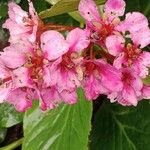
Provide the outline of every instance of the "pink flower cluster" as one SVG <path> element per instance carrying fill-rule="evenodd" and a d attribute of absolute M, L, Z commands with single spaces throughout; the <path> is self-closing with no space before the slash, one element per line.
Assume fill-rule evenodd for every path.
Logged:
<path fill-rule="evenodd" d="M 32 106 L 32 100 L 39 100 L 41 109 L 43 110 L 52 109 L 60 103 L 64 102 L 69 104 L 73 104 L 77 102 L 77 96 L 76 92 L 77 88 L 82 87 L 84 91 L 85 95 L 88 100 L 92 100 L 97 98 L 101 94 L 107 95 L 111 102 L 117 102 L 123 105 L 132 105 L 136 106 L 138 102 L 144 98 L 146 99 L 150 98 L 150 86 L 145 84 L 144 79 L 149 76 L 150 58 L 150 53 L 142 50 L 150 43 L 150 31 L 146 17 L 142 14 L 138 12 L 127 13 L 125 18 L 122 22 L 119 17 L 123 16 L 125 9 L 125 2 L 122 0 L 108 0 L 104 6 L 104 12 L 100 15 L 97 7 L 93 0 L 81 0 L 79 4 L 79 11 L 86 21 L 86 29 L 75 28 L 69 32 L 66 38 L 60 33 L 54 30 L 40 31 L 41 21 L 38 17 L 33 7 L 33 5 L 29 0 L 29 13 L 24 11 L 16 4 L 12 2 L 9 3 L 9 17 L 2 26 L 10 31 L 10 45 L 3 50 L 0 54 L 0 102 L 7 102 L 13 104 L 18 111 L 24 111 Z"/>

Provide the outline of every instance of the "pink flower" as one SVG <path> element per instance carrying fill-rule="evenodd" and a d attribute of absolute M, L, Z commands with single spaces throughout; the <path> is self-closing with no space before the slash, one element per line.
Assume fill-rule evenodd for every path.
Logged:
<path fill-rule="evenodd" d="M 47 68 L 48 70 L 49 62 L 51 61 L 57 57 L 54 52 L 53 54 L 49 53 L 50 48 L 49 50 L 46 46 L 47 46 L 41 39 L 41 47 L 34 45 L 32 45 L 26 42 L 24 42 L 12 44 L 4 49 L 4 52 L 1 52 L 0 58 L 4 65 L 8 68 L 13 69 L 13 74 L 15 74 L 15 76 L 19 77 L 19 79 L 23 84 L 25 81 L 29 81 L 30 83 L 29 82 L 28 86 L 33 83 L 39 84 L 41 86 L 48 86 L 47 83 L 43 83 L 43 80 L 46 81 L 45 79 L 48 79 L 48 73 Z M 52 45 L 51 48 L 53 51 L 55 47 L 56 52 L 57 52 L 61 55 L 68 49 L 68 45 L 67 43 L 61 34 L 58 35 L 61 35 L 59 39 L 59 37 L 56 37 L 57 41 L 53 39 L 49 39 L 51 40 L 46 42 L 48 42 L 51 46 Z M 56 36 L 57 31 L 48 31 L 50 34 L 50 36 Z M 64 52 L 60 54 L 59 52 L 61 50 Z M 59 41 L 61 42 L 60 45 L 58 45 Z M 52 43 L 54 44 L 50 44 L 50 41 L 51 43 L 54 42 Z M 45 40 L 47 40 L 46 37 Z"/>
<path fill-rule="evenodd" d="M 29 52 L 30 52 L 30 50 L 32 47 L 31 48 L 27 46 L 24 44 L 13 44 L 5 48 L 4 49 L 3 51 L 5 52 L 0 52 L 1 56 L 0 54 L 0 58 L 4 65 L 8 67 L 8 68 L 12 68 L 14 69 L 19 67 L 26 63 L 26 58 L 25 54 Z"/>
<path fill-rule="evenodd" d="M 11 91 L 8 95 L 7 98 L 6 102 L 7 102 L 14 105 L 17 111 L 22 112 L 23 112 L 32 107 L 32 100 L 34 99 L 33 95 L 34 97 L 34 90 L 30 89 L 31 88 L 21 87 L 23 88 L 19 88 L 12 90 Z"/>
<path fill-rule="evenodd" d="M 0 103 L 3 103 L 6 99 L 12 87 L 12 79 L 10 73 L 10 72 L 2 63 L 1 61 L 0 63 Z"/>
<path fill-rule="evenodd" d="M 126 32 L 128 31 L 129 33 L 129 35 L 133 42 L 137 44 L 138 46 L 139 44 L 141 48 L 143 48 L 150 44 L 150 30 L 148 26 L 148 21 L 146 17 L 142 14 L 138 12 L 135 12 L 131 13 L 127 13 L 126 15 L 126 19 L 117 26 L 117 30 L 125 33 Z"/>
<path fill-rule="evenodd" d="M 58 92 L 57 88 L 54 86 L 50 86 L 52 87 L 44 88 L 43 88 L 40 90 L 37 89 L 37 97 L 40 101 L 40 108 L 44 111 L 48 109 L 53 109 L 58 106 L 58 104 L 62 102 L 62 101 Z"/>
<path fill-rule="evenodd" d="M 109 36 L 106 40 L 106 44 L 108 51 L 111 55 L 116 56 L 116 59 L 114 61 L 114 66 L 118 68 L 126 67 L 130 67 L 131 68 L 135 71 L 136 71 L 139 76 L 143 78 L 145 78 L 148 74 L 148 67 L 150 67 L 150 53 L 145 51 L 142 51 L 139 46 L 139 43 L 137 43 L 129 44 L 131 43 L 125 44 L 125 40 L 122 36 L 112 35 L 113 36 Z"/>
<path fill-rule="evenodd" d="M 141 97 L 142 93 L 143 83 L 139 76 L 133 71 L 130 69 L 122 69 L 122 79 L 123 87 L 121 91 L 117 92 L 113 92 L 110 94 L 108 94 L 108 98 L 110 98 L 111 102 L 117 101 L 119 103 L 125 106 L 131 105 L 136 106 Z"/>
<path fill-rule="evenodd" d="M 83 66 L 84 77 L 82 83 L 83 88 L 85 92 L 86 98 L 90 100 L 92 99 L 96 99 L 99 95 L 100 94 L 108 94 L 108 93 L 113 91 L 117 92 L 121 90 L 122 89 L 121 74 L 118 70 L 113 67 L 105 62 L 104 60 L 86 60 L 88 61 L 84 61 Z"/>
<path fill-rule="evenodd" d="M 40 89 L 45 89 L 49 87 L 50 86 L 49 82 L 51 81 L 51 78 L 47 78 L 49 77 L 49 71 L 48 69 L 50 62 L 56 57 L 55 52 L 53 56 L 52 57 L 50 53 L 49 55 L 49 50 L 44 43 L 41 43 L 41 47 L 34 45 L 29 44 L 31 43 L 25 42 L 20 42 L 22 43 L 18 43 L 12 44 L 4 49 L 4 51 L 0 53 L 0 58 L 2 62 L 3 66 L 9 70 L 10 72 L 9 76 L 4 77 L 4 79 L 2 77 L 2 81 L 8 79 L 9 79 L 11 84 L 8 88 L 4 89 L 4 85 L 2 85 L 3 87 L 1 92 L 7 94 L 3 94 L 4 98 L 7 98 L 7 102 L 8 102 L 14 105 L 18 111 L 24 111 L 28 108 L 32 106 L 32 101 L 35 96 L 32 95 L 34 95 L 41 101 L 41 105 L 45 99 L 46 95 L 43 100 L 41 97 L 42 93 L 38 95 L 38 91 L 40 91 Z M 52 38 L 49 42 L 48 40 L 49 43 L 53 41 L 54 47 L 51 47 L 52 49 L 55 48 L 55 49 L 60 55 L 59 50 L 61 46 L 62 51 L 67 51 L 68 47 L 68 45 L 63 36 L 59 36 L 61 37 L 56 37 L 58 41 L 54 41 Z M 55 31 L 49 31 L 50 35 L 54 37 L 54 35 L 55 37 L 57 32 Z M 57 47 L 57 42 L 61 41 L 60 47 L 58 46 Z M 9 83 L 5 81 L 7 85 Z M 1 71 L 4 70 L 2 67 Z"/>
<path fill-rule="evenodd" d="M 13 2 L 10 2 L 8 5 L 9 8 L 8 13 L 9 17 L 3 25 L 3 28 L 7 28 L 10 32 L 10 37 L 9 42 L 14 43 L 15 43 L 21 40 L 29 40 L 31 42 L 35 42 L 37 29 L 38 25 L 38 20 L 39 20 L 32 3 L 33 2 L 29 2 L 29 13 L 21 9 L 21 7 Z"/>
<path fill-rule="evenodd" d="M 142 89 L 142 100 L 143 98 L 146 99 L 150 99 L 150 86 L 146 85 L 144 85 Z"/>
<path fill-rule="evenodd" d="M 80 85 L 80 82 L 78 78 L 78 74 L 77 70 L 79 65 L 82 60 L 80 53 L 89 45 L 89 41 L 87 37 L 87 32 L 78 28 L 77 28 L 73 30 L 67 35 L 66 41 L 65 42 L 63 37 L 60 33 L 53 31 L 54 34 L 52 34 L 48 31 L 42 34 L 41 39 L 41 43 L 43 43 L 42 49 L 48 51 L 47 55 L 46 55 L 50 60 L 51 58 L 52 62 L 49 67 L 49 71 L 51 80 L 51 86 L 52 86 L 56 85 L 59 93 L 62 98 L 64 102 L 72 104 L 76 102 L 77 100 L 76 92 L 76 88 Z M 65 48 L 67 43 L 68 47 L 69 48 Z"/>
<path fill-rule="evenodd" d="M 86 19 L 87 23 L 87 29 L 90 30 L 91 34 L 91 40 L 96 43 L 103 47 L 105 47 L 105 41 L 107 37 L 116 33 L 117 32 L 116 27 L 119 23 L 120 22 L 118 17 L 123 15 L 125 10 L 125 2 L 122 0 L 108 0 L 105 5 L 104 7 L 104 11 L 105 11 L 102 17 L 100 17 L 97 6 L 96 5 L 93 0 L 81 0 L 79 4 L 79 10 L 81 15 Z"/>
<path fill-rule="evenodd" d="M 11 70 L 6 67 L 5 67 L 3 63 L 0 63 L 0 71 L 1 69 L 0 78 L 0 103 L 5 102 L 7 102 L 14 105 L 17 111 L 24 111 L 32 106 L 32 100 L 31 96 L 33 96 L 33 92 L 31 95 L 31 92 L 29 93 L 30 88 L 25 87 L 27 82 L 28 81 L 23 80 L 24 76 L 23 74 L 20 74 L 19 78 L 16 77 L 18 70 L 14 70 L 12 73 L 12 70 Z M 32 92 L 34 91 L 33 89 Z M 30 98 L 29 95 L 29 94 L 30 94 Z"/>
<path fill-rule="evenodd" d="M 104 9 L 105 13 L 109 16 L 116 16 L 114 17 L 123 16 L 124 15 L 125 9 L 126 4 L 125 3 L 123 0 L 107 0 L 105 4 Z"/>
<path fill-rule="evenodd" d="M 64 90 L 60 92 L 58 91 L 58 87 L 56 86 L 52 86 L 47 88 L 42 88 L 42 89 L 37 91 L 37 99 L 39 99 L 40 103 L 40 108 L 44 111 L 48 109 L 53 109 L 59 105 L 61 103 L 74 104 L 77 100 L 77 95 L 75 90 L 72 91 Z"/>
<path fill-rule="evenodd" d="M 51 30 L 49 31 L 44 32 L 41 36 L 41 46 L 42 52 L 46 53 L 45 54 L 45 57 L 49 60 L 51 61 L 54 60 L 58 58 L 67 52 L 69 47 L 68 43 L 66 42 L 63 36 L 63 35 L 56 31 Z"/>

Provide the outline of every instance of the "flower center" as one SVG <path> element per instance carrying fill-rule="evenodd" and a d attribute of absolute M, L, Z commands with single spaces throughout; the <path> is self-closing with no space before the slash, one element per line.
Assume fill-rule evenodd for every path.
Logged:
<path fill-rule="evenodd" d="M 133 78 L 129 72 L 123 72 L 122 75 L 122 81 L 128 85 L 131 85 L 132 83 Z"/>
<path fill-rule="evenodd" d="M 34 26 L 34 24 L 33 20 L 32 20 L 28 17 L 23 17 L 22 21 L 25 25 L 26 26 Z"/>
<path fill-rule="evenodd" d="M 38 79 L 38 80 L 42 79 L 42 74 L 43 64 L 44 66 L 47 62 L 46 58 L 45 60 L 41 50 L 37 49 L 39 50 L 37 50 L 31 54 L 29 53 L 25 56 L 27 56 L 27 62 L 24 66 L 28 68 L 29 68 L 29 73 L 31 78 L 34 79 Z"/>
<path fill-rule="evenodd" d="M 84 65 L 85 69 L 85 73 L 86 75 L 90 75 L 94 73 L 92 72 L 95 70 L 97 70 L 97 66 L 92 62 L 86 62 Z"/>
<path fill-rule="evenodd" d="M 75 66 L 75 62 L 74 64 L 73 59 L 75 59 L 79 56 L 78 55 L 77 53 L 67 53 L 63 55 L 62 58 L 61 66 L 64 68 L 69 69 L 73 68 Z"/>
<path fill-rule="evenodd" d="M 13 79 L 10 77 L 6 77 L 8 78 L 0 79 L 0 86 L 9 81 Z"/>
<path fill-rule="evenodd" d="M 114 30 L 114 25 L 109 23 L 110 24 L 101 23 L 103 24 L 99 24 L 99 27 L 98 25 L 96 30 L 98 30 L 94 33 L 93 33 L 92 37 L 94 38 L 94 41 L 95 39 L 97 43 L 105 47 L 105 41 L 107 37 L 113 34 Z"/>
<path fill-rule="evenodd" d="M 128 66 L 132 65 L 133 61 L 137 59 L 137 58 L 141 52 L 141 50 L 139 48 L 138 49 L 136 45 L 133 45 L 129 43 L 129 45 L 128 43 L 126 47 L 125 48 L 125 54 L 126 58 L 128 61 Z"/>

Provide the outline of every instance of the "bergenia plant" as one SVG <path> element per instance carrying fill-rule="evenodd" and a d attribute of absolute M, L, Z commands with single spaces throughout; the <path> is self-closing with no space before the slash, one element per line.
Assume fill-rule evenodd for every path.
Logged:
<path fill-rule="evenodd" d="M 150 33 L 149 22 L 145 15 L 137 11 L 133 11 L 125 13 L 128 6 L 124 0 L 107 0 L 105 2 L 90 0 L 70 1 L 64 1 L 52 2 L 51 5 L 56 3 L 54 6 L 38 14 L 33 5 L 32 1 L 28 0 L 29 9 L 26 11 L 13 1 L 8 3 L 8 17 L 2 26 L 9 34 L 8 44 L 0 53 L 0 103 L 13 105 L 18 113 L 25 112 L 23 123 L 24 140 L 17 142 L 17 146 L 23 142 L 23 150 L 35 149 L 56 150 L 60 149 L 65 150 L 86 150 L 87 148 L 95 150 L 102 149 L 106 150 L 137 149 L 142 149 L 146 150 L 150 149 L 150 142 L 145 141 L 146 135 L 150 140 L 150 125 L 149 120 L 145 121 L 136 127 L 143 115 L 149 116 L 150 104 L 148 100 L 143 101 L 150 98 L 150 85 L 149 81 L 150 75 L 150 54 L 149 50 L 150 38 Z M 42 20 L 44 18 L 51 16 L 59 15 L 64 12 L 67 13 L 74 10 L 72 6 L 78 9 L 79 14 L 74 13 L 69 13 L 68 18 L 79 20 L 78 15 L 80 14 L 85 25 L 76 22 L 75 26 L 59 24 L 52 23 L 53 18 Z M 110 131 L 113 127 L 111 135 L 112 140 L 104 144 L 104 141 L 108 140 Z M 137 132 L 141 137 L 141 141 L 135 141 L 133 137 L 137 136 Z M 118 147 L 112 136 L 120 140 Z M 127 129 L 131 129 L 133 133 L 128 135 Z M 91 135 L 89 136 L 91 128 L 91 116 L 92 118 L 92 128 Z M 96 2 L 101 4 L 101 12 Z M 123 144 L 124 137 L 127 144 Z M 39 6 L 43 2 L 39 0 Z M 108 130 L 107 134 L 103 130 Z M 131 116 L 135 116 L 134 120 Z"/>

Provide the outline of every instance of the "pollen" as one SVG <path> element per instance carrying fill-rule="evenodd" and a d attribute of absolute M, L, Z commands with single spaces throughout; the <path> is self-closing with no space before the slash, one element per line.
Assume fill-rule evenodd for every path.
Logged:
<path fill-rule="evenodd" d="M 29 68 L 29 73 L 31 78 L 37 80 L 41 80 L 42 76 L 42 71 L 44 63 L 45 64 L 47 64 L 47 60 L 45 59 L 44 58 L 42 51 L 39 49 L 38 48 L 35 52 L 31 53 L 27 53 L 26 55 L 27 63 L 23 65 L 25 66 L 23 67 Z"/>
<path fill-rule="evenodd" d="M 137 46 L 133 45 L 130 43 L 128 43 L 125 49 L 125 52 L 126 58 L 128 62 L 128 66 L 132 65 L 133 61 L 136 60 L 141 52 L 141 51 Z"/>

